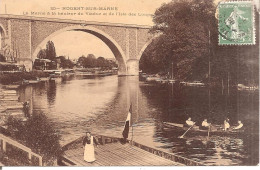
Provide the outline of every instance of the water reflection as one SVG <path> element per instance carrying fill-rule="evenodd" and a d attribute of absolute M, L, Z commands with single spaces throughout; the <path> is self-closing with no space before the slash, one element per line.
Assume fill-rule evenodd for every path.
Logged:
<path fill-rule="evenodd" d="M 50 81 L 48 82 L 49 84 L 47 86 L 47 98 L 49 105 L 53 105 L 55 101 L 56 95 L 56 82 L 54 81 Z"/>
<path fill-rule="evenodd" d="M 132 115 L 134 124 L 129 138 L 141 143 L 185 156 L 209 165 L 254 165 L 258 163 L 258 93 L 243 92 L 232 89 L 229 94 L 221 89 L 213 89 L 190 87 L 173 84 L 168 85 L 148 84 L 139 81 L 137 77 L 119 77 L 115 76 L 103 77 L 96 77 L 78 76 L 48 82 L 26 87 L 20 89 L 21 100 L 25 100 L 26 96 L 30 96 L 33 104 L 33 110 L 37 112 L 42 111 L 54 125 L 61 135 L 60 143 L 63 144 L 82 136 L 87 129 L 99 134 L 121 137 L 122 131 L 130 103 L 134 106 Z M 232 125 L 241 119 L 247 129 L 245 136 L 234 136 L 232 137 L 210 136 L 209 140 L 206 136 L 200 136 L 188 133 L 184 139 L 179 139 L 178 136 L 182 135 L 183 131 L 165 131 L 162 122 L 166 121 L 170 122 L 183 123 L 189 115 L 197 122 L 201 122 L 203 118 L 208 118 L 212 122 L 216 124 L 222 124 L 225 117 L 229 117 Z"/>

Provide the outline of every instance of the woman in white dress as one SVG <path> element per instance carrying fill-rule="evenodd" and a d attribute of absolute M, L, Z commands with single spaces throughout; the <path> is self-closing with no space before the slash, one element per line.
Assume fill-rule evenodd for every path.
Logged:
<path fill-rule="evenodd" d="M 86 136 L 83 140 L 84 152 L 84 160 L 90 163 L 95 161 L 96 159 L 95 160 L 94 146 L 94 142 L 97 146 L 98 144 L 96 140 L 91 134 L 90 132 L 86 132 Z"/>

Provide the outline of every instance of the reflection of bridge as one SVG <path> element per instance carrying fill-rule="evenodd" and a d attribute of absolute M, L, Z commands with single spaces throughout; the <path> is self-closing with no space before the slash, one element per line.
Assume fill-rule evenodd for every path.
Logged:
<path fill-rule="evenodd" d="M 45 18 L 24 16 L 4 15 L 0 15 L 0 19 L 1 43 L 1 49 L 8 50 L 10 55 L 13 55 L 18 52 L 18 62 L 25 65 L 28 70 L 32 69 L 32 63 L 41 49 L 45 47 L 46 43 L 53 37 L 60 33 L 73 30 L 76 31 L 81 31 L 92 34 L 101 39 L 112 51 L 119 64 L 119 75 L 138 75 L 139 69 L 139 60 L 143 52 L 153 37 L 148 32 L 150 27 L 148 26 L 120 24 L 93 22 L 70 20 Z"/>

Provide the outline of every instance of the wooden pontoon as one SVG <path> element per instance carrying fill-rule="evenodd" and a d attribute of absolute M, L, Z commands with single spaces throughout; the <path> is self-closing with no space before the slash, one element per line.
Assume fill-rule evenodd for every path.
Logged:
<path fill-rule="evenodd" d="M 61 154 L 58 159 L 58 165 L 63 166 L 168 166 L 199 165 L 203 165 L 198 162 L 176 155 L 172 153 L 168 153 L 160 150 L 143 145 L 136 142 L 127 141 L 126 143 L 122 143 L 120 138 L 110 137 L 98 135 L 98 136 L 94 135 L 97 140 L 100 144 L 98 147 L 95 147 L 95 153 L 96 161 L 93 163 L 89 163 L 83 160 L 83 154 L 84 150 L 82 145 L 82 141 L 84 137 L 82 137 L 64 146 Z"/>

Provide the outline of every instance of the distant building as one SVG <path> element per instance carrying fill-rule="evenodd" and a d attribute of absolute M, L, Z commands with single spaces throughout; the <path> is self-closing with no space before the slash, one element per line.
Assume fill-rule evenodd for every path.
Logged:
<path fill-rule="evenodd" d="M 26 71 L 25 68 L 25 67 L 26 66 L 15 63 L 1 62 L 0 63 L 0 71 L 2 72 L 9 71 L 7 72 L 12 71 L 16 71 L 14 72 L 20 71 L 18 72 L 22 71 Z"/>
<path fill-rule="evenodd" d="M 56 66 L 56 63 L 55 62 L 48 59 L 37 59 L 39 58 L 35 59 L 33 66 L 34 69 L 39 70 L 48 70 L 52 69 L 55 64 Z"/>

